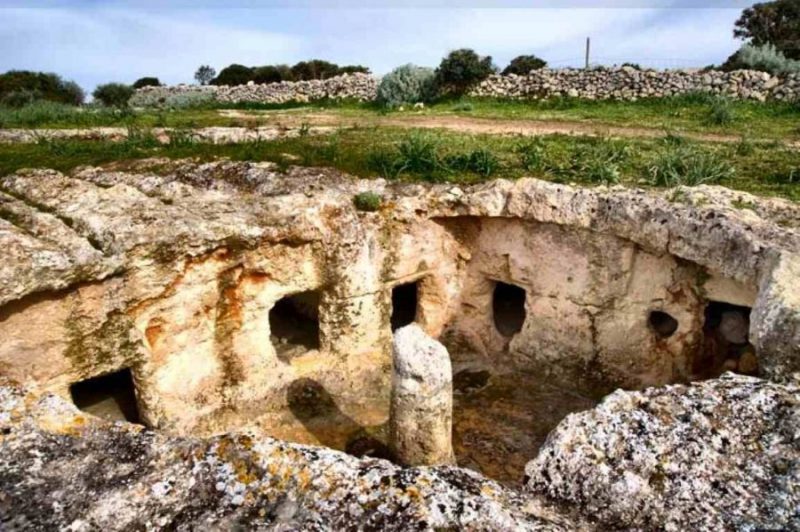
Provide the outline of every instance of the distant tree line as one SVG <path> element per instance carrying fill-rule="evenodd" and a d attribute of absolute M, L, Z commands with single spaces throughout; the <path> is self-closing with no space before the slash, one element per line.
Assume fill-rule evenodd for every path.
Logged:
<path fill-rule="evenodd" d="M 746 42 L 720 67 L 726 70 L 749 68 L 777 74 L 800 72 L 800 0 L 775 0 L 756 4 L 744 10 L 735 24 L 733 35 Z M 436 69 L 405 65 L 384 76 L 378 91 L 378 100 L 390 106 L 427 101 L 432 99 L 461 95 L 491 75 L 500 71 L 490 56 L 481 56 L 473 50 L 465 48 L 448 53 Z M 348 73 L 370 73 L 369 68 L 359 65 L 341 65 L 313 58 L 291 66 L 284 64 L 249 67 L 239 64 L 228 65 L 218 73 L 211 67 L 203 64 L 195 73 L 195 79 L 202 85 L 240 85 L 252 82 L 261 84 L 285 81 L 322 80 Z M 84 91 L 75 83 L 52 73 L 12 70 L 0 75 L 0 106 L 21 107 L 41 100 L 71 105 L 81 105 L 85 99 Z M 150 86 L 161 86 L 157 77 L 142 77 L 131 84 L 109 83 L 98 86 L 92 94 L 98 103 L 113 107 L 126 107 L 135 89 Z M 522 55 L 513 59 L 501 73 L 523 75 L 546 66 L 546 62 L 535 55 Z"/>
<path fill-rule="evenodd" d="M 207 65 L 201 66 L 195 73 L 195 79 L 201 84 L 224 85 L 242 85 L 251 82 L 262 84 L 286 81 L 319 80 L 327 79 L 344 74 L 361 73 L 370 73 L 369 68 L 359 65 L 348 65 L 342 66 L 323 60 L 314 59 L 307 61 L 302 61 L 292 66 L 281 64 L 250 67 L 239 64 L 232 64 L 222 69 L 217 76 L 213 68 Z"/>

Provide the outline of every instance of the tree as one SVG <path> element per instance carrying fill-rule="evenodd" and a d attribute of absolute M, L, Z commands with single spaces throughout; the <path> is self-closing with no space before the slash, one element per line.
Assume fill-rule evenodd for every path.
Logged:
<path fill-rule="evenodd" d="M 122 108 L 127 107 L 128 103 L 134 92 L 134 90 L 131 86 L 119 83 L 108 83 L 99 86 L 94 90 L 93 95 L 94 99 L 109 107 L 113 107 Z"/>
<path fill-rule="evenodd" d="M 253 74 L 252 79 L 255 83 L 262 84 L 275 83 L 283 80 L 281 72 L 276 66 L 270 65 L 255 68 Z"/>
<path fill-rule="evenodd" d="M 253 79 L 253 69 L 240 64 L 232 64 L 221 70 L 217 77 L 212 80 L 210 84 L 217 85 L 227 85 L 229 86 L 242 85 L 246 84 Z"/>
<path fill-rule="evenodd" d="M 748 41 L 755 46 L 773 45 L 789 59 L 800 59 L 800 0 L 777 0 L 770 2 L 760 3 L 744 10 L 741 16 L 735 23 L 734 37 Z"/>
<path fill-rule="evenodd" d="M 471 87 L 478 84 L 496 71 L 491 56 L 481 57 L 470 49 L 460 49 L 452 52 L 443 59 L 436 71 L 436 85 L 440 94 L 447 94 L 462 95 Z"/>
<path fill-rule="evenodd" d="M 9 96 L 10 100 L 23 101 L 27 99 L 40 99 L 75 105 L 80 105 L 84 99 L 84 92 L 77 84 L 71 81 L 66 81 L 56 74 L 30 71 L 8 71 L 0 76 L 0 100 Z M 10 98 L 11 93 L 20 93 Z"/>
<path fill-rule="evenodd" d="M 520 75 L 528 75 L 533 70 L 537 70 L 543 68 L 548 64 L 545 61 L 534 55 L 522 55 L 513 59 L 507 67 L 503 70 L 502 74 L 505 75 L 513 74 Z"/>
<path fill-rule="evenodd" d="M 197 70 L 194 75 L 194 79 L 201 85 L 206 85 L 210 83 L 215 77 L 216 73 L 215 69 L 208 65 L 201 65 Z"/>
<path fill-rule="evenodd" d="M 370 74 L 371 70 L 367 67 L 360 65 L 346 65 L 338 68 L 338 71 L 337 75 L 348 74 L 353 74 L 357 73 Z"/>
<path fill-rule="evenodd" d="M 161 86 L 160 80 L 156 77 L 143 77 L 136 80 L 133 84 L 133 88 L 137 89 L 148 86 Z"/>
<path fill-rule="evenodd" d="M 296 80 L 316 80 L 326 79 L 333 77 L 339 74 L 339 66 L 327 61 L 317 59 L 313 59 L 308 61 L 302 61 L 294 65 L 291 70 Z"/>

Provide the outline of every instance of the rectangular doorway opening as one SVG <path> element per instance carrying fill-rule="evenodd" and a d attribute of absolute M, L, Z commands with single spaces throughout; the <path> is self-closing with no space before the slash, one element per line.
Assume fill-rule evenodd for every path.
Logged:
<path fill-rule="evenodd" d="M 71 385 L 70 390 L 71 397 L 75 405 L 83 411 L 109 421 L 126 421 L 132 423 L 141 423 L 132 376 L 130 369 L 126 368 L 116 372 L 80 381 Z"/>
<path fill-rule="evenodd" d="M 525 302 L 526 304 L 526 291 L 521 287 L 497 281 L 493 291 L 492 306 L 494 323 L 497 330 L 500 334 L 506 337 L 511 337 L 520 332 L 524 324 L 526 317 Z"/>
<path fill-rule="evenodd" d="M 290 359 L 311 350 L 320 349 L 320 335 L 319 312 L 320 296 L 318 291 L 307 291 L 286 296 L 280 299 L 269 312 L 269 319 L 271 339 L 279 358 L 283 360 Z"/>
<path fill-rule="evenodd" d="M 392 289 L 392 297 L 391 330 L 394 331 L 415 322 L 417 316 L 418 298 L 418 289 L 419 281 L 398 285 Z"/>

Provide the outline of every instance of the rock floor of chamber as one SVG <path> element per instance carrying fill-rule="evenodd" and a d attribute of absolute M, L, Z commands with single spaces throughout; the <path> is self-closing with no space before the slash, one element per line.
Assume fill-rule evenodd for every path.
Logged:
<path fill-rule="evenodd" d="M 458 371 L 454 378 L 453 444 L 458 465 L 481 473 L 508 486 L 519 486 L 523 481 L 525 464 L 536 456 L 548 434 L 568 414 L 594 407 L 596 401 L 551 384 L 543 377 L 525 373 L 493 374 L 484 369 Z M 260 431 L 272 437 L 305 444 L 321 445 L 348 452 L 357 456 L 371 456 L 392 459 L 388 444 L 385 404 L 362 404 L 351 410 L 352 416 L 342 411 L 330 397 L 322 395 L 313 385 L 297 394 L 299 398 L 293 405 L 292 411 L 265 415 L 256 422 Z"/>

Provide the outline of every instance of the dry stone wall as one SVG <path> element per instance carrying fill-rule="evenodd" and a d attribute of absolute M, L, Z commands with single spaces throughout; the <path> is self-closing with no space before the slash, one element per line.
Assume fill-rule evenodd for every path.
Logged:
<path fill-rule="evenodd" d="M 796 100 L 800 91 L 800 76 L 795 74 L 785 77 L 772 76 L 765 72 L 741 70 L 731 72 L 711 71 L 670 71 L 642 70 L 632 67 L 587 70 L 579 69 L 544 69 L 533 71 L 527 76 L 510 75 L 506 76 L 496 75 L 487 79 L 472 92 L 474 96 L 505 98 L 533 98 L 537 99 L 564 96 L 597 100 L 608 99 L 634 100 L 639 98 L 671 96 L 693 92 L 704 92 L 736 98 L 763 101 L 770 99 L 787 101 Z"/>
<path fill-rule="evenodd" d="M 350 75 L 343 75 L 324 80 L 314 80 L 265 84 L 256 84 L 252 82 L 245 85 L 233 86 L 209 86 L 181 85 L 170 87 L 145 87 L 137 90 L 131 101 L 133 106 L 143 106 L 176 105 L 214 101 L 222 103 L 255 103 L 278 104 L 290 102 L 304 102 L 328 99 L 335 100 L 345 100 L 370 101 L 376 98 L 378 79 L 370 75 L 357 73 Z"/>
<path fill-rule="evenodd" d="M 671 71 L 643 70 L 631 67 L 592 69 L 544 69 L 533 71 L 528 76 L 506 75 L 491 76 L 472 91 L 471 96 L 516 99 L 541 99 L 565 96 L 597 100 L 608 99 L 631 100 L 649 97 L 662 97 L 697 92 L 705 92 L 740 99 L 763 101 L 769 100 L 794 101 L 800 99 L 800 74 L 781 77 L 762 72 L 742 70 L 732 72 L 675 70 Z M 276 104 L 325 100 L 343 100 L 372 101 L 376 99 L 379 78 L 364 74 L 352 74 L 321 80 L 228 86 L 209 86 L 181 85 L 170 87 L 145 87 L 137 90 L 131 101 L 132 105 L 139 107 L 163 106 L 175 107 L 212 102 L 233 104 L 242 103 Z"/>

